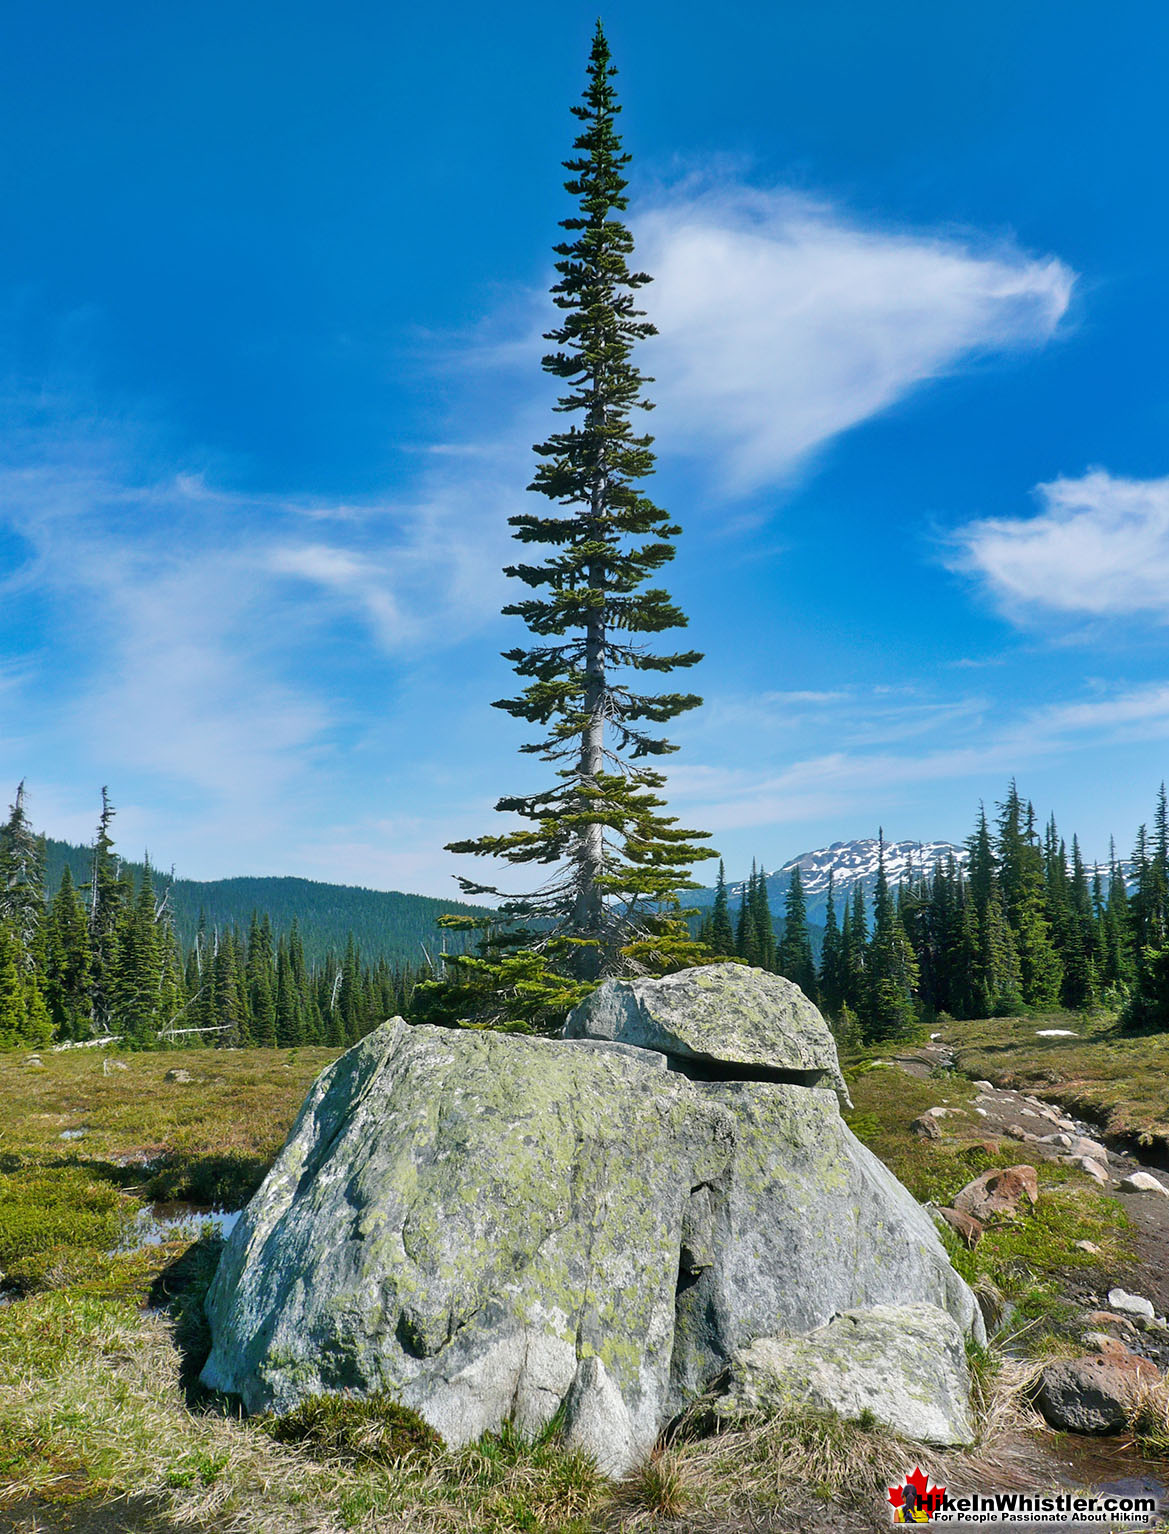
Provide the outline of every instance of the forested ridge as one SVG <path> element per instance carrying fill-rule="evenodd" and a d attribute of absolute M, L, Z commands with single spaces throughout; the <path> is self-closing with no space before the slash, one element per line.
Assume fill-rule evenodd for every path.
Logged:
<path fill-rule="evenodd" d="M 106 795 L 94 845 L 86 850 L 38 837 L 28 822 L 22 787 L 0 832 L 0 1047 L 116 1036 L 129 1046 L 202 1043 L 230 1046 L 352 1043 L 382 1020 L 405 1010 L 422 964 L 404 957 L 436 941 L 435 918 L 449 903 L 286 879 L 239 879 L 204 885 L 162 876 L 148 863 L 126 864 L 116 855 L 111 829 L 114 813 Z M 329 892 L 327 902 L 298 901 L 305 890 Z"/>
<path fill-rule="evenodd" d="M 210 929 L 246 928 L 254 910 L 267 914 L 274 934 L 287 936 L 296 921 L 307 961 L 314 965 L 344 948 L 351 934 L 369 962 L 385 959 L 397 964 L 418 965 L 443 942 L 437 919 L 445 913 L 481 915 L 484 909 L 447 899 L 283 876 L 235 877 L 208 882 L 168 877 L 162 880 L 169 891 L 168 905 L 178 939 L 185 952 L 195 941 L 201 917 Z M 50 900 L 58 889 L 66 866 L 78 888 L 89 888 L 94 848 L 46 838 L 44 844 L 44 888 Z M 137 885 L 144 873 L 145 861 L 128 860 L 121 863 L 123 874 Z M 157 884 L 161 877 L 156 868 L 152 877 Z"/>
<path fill-rule="evenodd" d="M 90 849 L 44 840 L 31 830 L 20 790 L 0 833 L 0 1047 L 88 1039 L 112 1032 L 132 1045 L 351 1043 L 387 1016 L 409 1012 L 415 982 L 432 972 L 437 916 L 458 908 L 454 903 L 291 879 L 234 879 L 202 884 L 163 877 L 147 863 L 123 863 L 115 853 L 108 799 Z M 878 1042 L 906 1036 L 939 1015 L 970 1019 L 1026 1009 L 1114 1007 L 1133 1028 L 1169 1025 L 1169 810 L 1162 785 L 1150 829 L 1142 825 L 1129 863 L 1087 868 L 1075 835 L 1069 846 L 1052 817 L 1042 827 L 1013 782 L 991 816 L 980 809 L 963 865 L 952 856 L 891 885 L 882 858 L 872 901 L 858 883 L 838 900 L 830 885 L 823 937 L 810 928 L 798 865 L 780 913 L 771 912 L 763 869 L 753 870 L 733 908 L 721 866 L 714 902 L 694 930 L 710 957 L 732 956 L 792 978 L 829 1015 L 841 1037 Z M 378 925 L 382 911 L 398 918 L 397 926 Z"/>

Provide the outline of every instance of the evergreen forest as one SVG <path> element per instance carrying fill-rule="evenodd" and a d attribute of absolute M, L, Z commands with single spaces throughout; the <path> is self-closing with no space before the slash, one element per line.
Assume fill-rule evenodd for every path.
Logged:
<path fill-rule="evenodd" d="M 1169 1025 L 1169 805 L 1162 785 L 1150 827 L 1140 827 L 1129 863 L 1088 867 L 1074 835 L 1069 846 L 1052 816 L 1041 829 L 1035 811 L 1012 782 L 991 816 L 980 808 L 963 863 L 952 857 L 890 885 L 882 857 L 871 903 L 859 884 L 837 893 L 829 886 L 824 932 L 817 955 L 797 865 L 781 912 L 771 911 L 763 868 L 754 869 L 733 906 L 721 864 L 714 903 L 693 934 L 707 958 L 732 957 L 791 978 L 829 1016 L 842 1042 L 897 1041 L 940 1016 L 959 1019 L 1058 1009 L 1115 1008 L 1129 1029 L 1159 1029 Z M 205 913 L 182 929 L 174 916 L 175 881 L 160 877 L 148 862 L 126 865 L 115 854 L 107 796 L 83 878 L 75 874 L 76 856 L 59 859 L 56 879 L 46 878 L 46 843 L 30 827 L 21 788 L 0 831 L 0 1047 L 34 1047 L 115 1035 L 128 1047 L 348 1045 L 395 1013 L 432 1021 L 417 983 L 433 973 L 427 964 L 366 954 L 353 930 L 330 947 L 311 923 L 303 930 L 297 911 L 252 909 L 246 919 L 223 921 Z M 308 881 L 240 880 L 223 885 L 284 886 Z"/>
<path fill-rule="evenodd" d="M 127 1047 L 348 1045 L 387 1018 L 405 1011 L 418 969 L 382 956 L 366 963 L 352 931 L 339 949 L 309 955 L 295 915 L 287 931 L 274 935 L 271 914 L 254 909 L 245 927 L 199 919 L 188 942 L 181 941 L 172 907 L 173 882 L 160 879 L 147 861 L 135 869 L 117 859 L 110 830 L 114 811 L 106 794 L 84 884 L 75 878 L 71 859 L 64 859 L 55 893 L 46 895 L 44 839 L 34 834 L 27 817 L 22 786 L 0 832 L 0 1047 L 35 1047 L 115 1036 Z"/>
<path fill-rule="evenodd" d="M 770 911 L 764 873 L 754 868 L 736 909 L 732 909 L 722 866 L 714 903 L 695 931 L 709 950 L 779 973 L 796 982 L 832 1020 L 842 1041 L 880 1042 L 910 1036 L 917 1027 L 942 1015 L 962 1019 L 1064 1008 L 1080 1010 L 1102 1005 L 1118 1009 L 1129 1028 L 1169 1027 L 1169 811 L 1164 784 L 1157 795 L 1152 832 L 1142 825 L 1127 869 L 1112 855 L 1107 869 L 1086 866 L 1076 836 L 1069 847 L 1052 816 L 1040 831 L 1033 804 L 1023 801 L 1013 780 L 991 819 L 981 807 L 962 864 L 954 856 L 890 887 L 882 854 L 871 910 L 858 883 L 838 900 L 830 882 L 819 961 L 815 957 L 799 868 L 795 867 L 782 914 Z"/>

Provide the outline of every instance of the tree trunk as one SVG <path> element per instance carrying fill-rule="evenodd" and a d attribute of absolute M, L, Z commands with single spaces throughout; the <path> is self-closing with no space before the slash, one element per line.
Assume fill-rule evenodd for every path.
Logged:
<path fill-rule="evenodd" d="M 593 609 L 587 622 L 585 665 L 585 702 L 588 718 L 582 737 L 579 770 L 583 784 L 594 783 L 604 766 L 604 710 L 606 683 L 605 662 L 605 614 L 603 609 Z M 603 826 L 591 823 L 583 829 L 580 846 L 578 872 L 578 891 L 572 922 L 574 935 L 600 940 L 603 926 L 603 898 L 597 882 L 604 870 Z M 597 979 L 601 973 L 604 956 L 599 946 L 581 949 L 578 974 L 584 979 Z M 594 537 L 603 504 L 606 479 L 601 469 L 592 490 L 590 535 Z M 603 585 L 606 571 L 602 562 L 596 561 L 589 568 L 589 587 L 595 591 Z"/>

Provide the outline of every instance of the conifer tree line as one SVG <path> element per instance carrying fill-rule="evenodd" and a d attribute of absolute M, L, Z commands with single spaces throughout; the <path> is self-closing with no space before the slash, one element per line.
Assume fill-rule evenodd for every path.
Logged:
<path fill-rule="evenodd" d="M 203 921 L 188 952 L 179 945 L 168 904 L 168 888 L 147 862 L 137 881 L 127 876 L 116 854 L 110 828 L 115 811 L 104 788 L 88 886 L 79 889 L 67 864 L 54 897 L 45 898 L 43 840 L 29 826 L 22 783 L 0 833 L 0 1047 L 30 1047 L 116 1035 L 127 1048 L 204 1045 L 225 1047 L 351 1044 L 388 1017 L 404 1012 L 418 975 L 384 959 L 366 966 L 351 935 L 345 952 L 308 966 L 298 927 L 274 940 L 269 916 L 254 912 L 248 930 L 208 928 Z"/>
<path fill-rule="evenodd" d="M 800 870 L 794 867 L 777 939 L 763 870 L 754 867 L 733 910 L 722 865 L 713 906 L 696 934 L 714 953 L 738 958 L 793 979 L 835 1023 L 842 1037 L 874 1042 L 896 1039 L 943 1013 L 961 1019 L 1010 1014 L 1025 1009 L 1115 1007 L 1132 1028 L 1169 1028 L 1169 807 L 1164 784 L 1157 795 L 1152 828 L 1141 826 L 1128 870 L 1121 867 L 1113 847 L 1107 869 L 1086 867 L 1077 837 L 1069 845 L 1051 816 L 1040 831 L 1035 811 L 1012 781 L 992 818 L 981 808 L 962 864 L 954 857 L 910 873 L 891 889 L 881 840 L 872 910 L 859 882 L 845 900 L 838 899 L 830 879 L 819 963 L 814 958 Z"/>

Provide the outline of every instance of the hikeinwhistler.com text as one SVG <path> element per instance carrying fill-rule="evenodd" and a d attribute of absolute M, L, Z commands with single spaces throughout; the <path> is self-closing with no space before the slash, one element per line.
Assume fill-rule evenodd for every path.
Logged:
<path fill-rule="evenodd" d="M 1038 1496 L 1020 1493 L 992 1493 L 961 1496 L 944 1495 L 939 1505 L 931 1510 L 929 1522 L 980 1525 L 1008 1524 L 1027 1526 L 1056 1526 L 1070 1524 L 1098 1524 L 1104 1527 L 1148 1527 L 1160 1523 L 1158 1501 L 1155 1497 L 1108 1495 L 1089 1496 L 1066 1493 Z"/>

